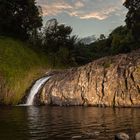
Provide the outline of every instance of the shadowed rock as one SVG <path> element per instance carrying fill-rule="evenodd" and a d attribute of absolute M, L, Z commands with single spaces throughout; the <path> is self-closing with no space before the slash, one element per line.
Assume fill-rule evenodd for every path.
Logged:
<path fill-rule="evenodd" d="M 129 140 L 129 136 L 125 133 L 121 133 L 123 132 L 116 134 L 115 136 L 115 140 Z"/>

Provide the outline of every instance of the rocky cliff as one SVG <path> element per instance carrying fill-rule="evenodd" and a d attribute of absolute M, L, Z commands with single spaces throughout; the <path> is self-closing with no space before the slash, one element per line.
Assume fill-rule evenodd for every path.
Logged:
<path fill-rule="evenodd" d="M 63 105 L 81 105 L 102 106 L 131 107 L 136 107 L 140 106 L 140 50 L 135 51 L 129 54 L 122 54 L 115 56 L 111 57 L 106 57 L 95 61 L 84 66 L 63 71 L 59 72 L 54 72 L 51 78 L 42 89 L 40 95 L 41 102 L 47 104 L 58 105 L 62 106 Z"/>

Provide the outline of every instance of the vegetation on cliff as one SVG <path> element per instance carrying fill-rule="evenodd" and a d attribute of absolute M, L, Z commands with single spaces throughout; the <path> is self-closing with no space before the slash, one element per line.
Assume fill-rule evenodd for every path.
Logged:
<path fill-rule="evenodd" d="M 26 89 L 30 86 L 32 82 L 46 72 L 46 71 L 49 67 L 49 65 L 47 61 L 48 60 L 45 55 L 39 54 L 38 54 L 31 49 L 29 47 L 27 43 L 24 43 L 18 40 L 12 39 L 10 38 L 0 37 L 0 102 L 2 103 L 11 104 L 15 104 L 24 96 Z"/>
<path fill-rule="evenodd" d="M 47 22 L 45 27 L 42 27 L 42 12 L 41 7 L 37 6 L 35 0 L 28 0 L 22 1 L 12 0 L 0 0 L 0 103 L 12 104 L 16 104 L 24 95 L 26 90 L 30 86 L 33 81 L 50 68 L 63 68 L 75 66 L 80 66 L 90 62 L 96 59 L 106 56 L 115 55 L 121 53 L 127 53 L 133 50 L 140 48 L 140 37 L 139 33 L 140 29 L 140 0 L 126 0 L 124 4 L 125 7 L 129 9 L 126 17 L 126 25 L 115 28 L 106 38 L 102 33 L 99 39 L 98 39 L 93 43 L 86 45 L 78 41 L 77 40 L 77 36 L 71 36 L 72 28 L 66 25 L 58 23 L 56 19 L 51 20 Z M 110 62 L 103 65 L 106 67 L 110 67 Z"/>

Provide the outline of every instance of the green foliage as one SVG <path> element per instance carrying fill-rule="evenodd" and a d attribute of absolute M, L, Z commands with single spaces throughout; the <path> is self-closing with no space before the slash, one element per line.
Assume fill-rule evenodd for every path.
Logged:
<path fill-rule="evenodd" d="M 42 19 L 40 13 L 39 7 L 36 6 L 35 4 L 36 4 L 35 0 L 0 0 L 0 35 L 3 35 L 10 36 L 23 39 L 27 39 L 35 34 L 36 34 L 38 27 L 39 29 L 42 25 Z"/>
<path fill-rule="evenodd" d="M 99 40 L 103 40 L 106 39 L 105 35 L 103 34 L 101 34 L 99 38 Z"/>
<path fill-rule="evenodd" d="M 99 39 L 93 43 L 89 45 L 80 45 L 74 50 L 76 50 L 75 54 L 76 58 L 76 62 L 81 65 L 102 57 L 106 56 L 113 55 L 121 53 L 127 53 L 133 50 L 140 48 L 139 42 L 135 41 L 133 37 L 132 32 L 126 27 L 128 26 L 122 26 L 118 27 L 111 32 L 108 38 L 104 38 L 102 34 Z"/>
<path fill-rule="evenodd" d="M 112 41 L 111 42 L 111 53 L 115 54 L 118 53 L 126 53 L 131 51 L 130 45 L 133 41 L 133 38 L 131 33 L 127 28 L 126 26 L 121 26 L 119 27 L 118 27 L 115 29 L 113 31 L 110 35 L 109 37 Z"/>
<path fill-rule="evenodd" d="M 71 32 L 72 32 L 72 28 L 70 26 L 66 26 L 63 24 L 58 24 L 57 20 L 56 19 L 53 19 L 49 20 L 46 24 L 46 26 L 44 30 L 44 43 L 46 46 L 47 47 L 46 50 L 47 51 L 54 53 L 60 51 L 58 50 L 63 47 L 65 48 L 69 46 L 67 46 L 69 41 Z"/>
<path fill-rule="evenodd" d="M 105 68 L 109 68 L 111 66 L 112 62 L 111 58 L 110 60 L 109 58 L 107 61 L 103 63 L 103 67 Z"/>
<path fill-rule="evenodd" d="M 8 38 L 0 37 L 0 77 L 2 77 L 2 82 L 0 79 L 0 85 L 2 86 L 0 90 L 0 100 L 5 103 L 8 104 L 16 104 L 24 95 L 26 90 L 36 78 L 40 77 L 40 75 L 45 73 L 46 71 L 43 70 L 50 68 L 49 67 L 48 62 L 46 56 L 41 55 L 37 54 L 32 50 L 28 47 L 27 48 L 28 44 L 24 43 L 20 42 L 22 41 L 15 40 Z M 4 88 L 3 91 L 2 90 L 1 92 L 2 88 Z M 3 83 L 3 87 L 2 85 Z"/>
<path fill-rule="evenodd" d="M 45 52 L 50 55 L 53 56 L 53 66 L 55 67 L 57 62 L 56 62 L 58 58 L 61 61 L 58 61 L 64 65 L 66 65 L 69 64 L 70 66 L 73 60 L 72 57 L 72 51 L 74 50 L 75 46 L 76 38 L 77 40 L 76 36 L 71 36 L 72 28 L 63 24 L 59 24 L 56 19 L 50 19 L 46 24 L 46 26 L 44 30 L 43 37 L 44 35 L 43 42 L 43 48 L 44 52 Z"/>
<path fill-rule="evenodd" d="M 124 5 L 128 10 L 128 12 L 126 16 L 126 20 L 125 20 L 126 22 L 126 26 L 127 24 L 128 29 L 131 29 L 129 30 L 133 32 L 132 33 L 134 37 L 134 38 L 136 41 L 140 41 L 140 0 L 126 0 L 124 4 Z"/>
<path fill-rule="evenodd" d="M 124 4 L 129 10 L 126 17 L 126 26 L 122 26 L 118 27 L 112 31 L 108 37 L 103 34 L 100 35 L 99 39 L 89 45 L 85 45 L 77 41 L 77 36 L 71 36 L 72 28 L 63 24 L 59 24 L 56 19 L 49 20 L 46 24 L 44 30 L 39 31 L 39 29 L 42 25 L 41 8 L 36 6 L 35 0 L 0 0 L 0 36 L 11 36 L 15 38 L 28 39 L 31 44 L 24 43 L 20 41 L 9 38 L 0 37 L 0 98 L 0 102 L 3 102 L 7 104 L 15 104 L 24 96 L 26 89 L 30 86 L 34 79 L 38 78 L 42 74 L 44 74 L 49 67 L 58 68 L 64 68 L 72 66 L 82 65 L 102 57 L 122 53 L 126 53 L 131 51 L 140 47 L 139 43 L 140 39 L 140 0 L 126 0 Z M 110 67 L 112 61 L 107 61 L 102 65 L 106 68 Z"/>
<path fill-rule="evenodd" d="M 85 46 L 85 45 L 79 42 L 75 44 L 75 47 L 72 52 L 72 58 L 75 65 L 75 66 L 80 65 L 86 64 L 87 63 L 91 61 L 90 57 L 90 53 L 86 47 Z"/>

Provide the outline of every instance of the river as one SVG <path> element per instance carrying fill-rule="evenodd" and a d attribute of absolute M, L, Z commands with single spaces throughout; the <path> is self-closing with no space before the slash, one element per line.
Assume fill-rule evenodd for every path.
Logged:
<path fill-rule="evenodd" d="M 0 140 L 70 140 L 74 138 L 94 140 L 94 139 L 99 140 L 112 140 L 115 134 L 119 132 L 125 132 L 129 134 L 133 140 L 136 132 L 140 132 L 140 109 L 136 108 L 118 108 L 114 109 L 110 108 L 106 108 L 84 107 L 52 107 L 40 106 L 38 107 L 32 106 L 28 107 L 0 107 Z"/>

